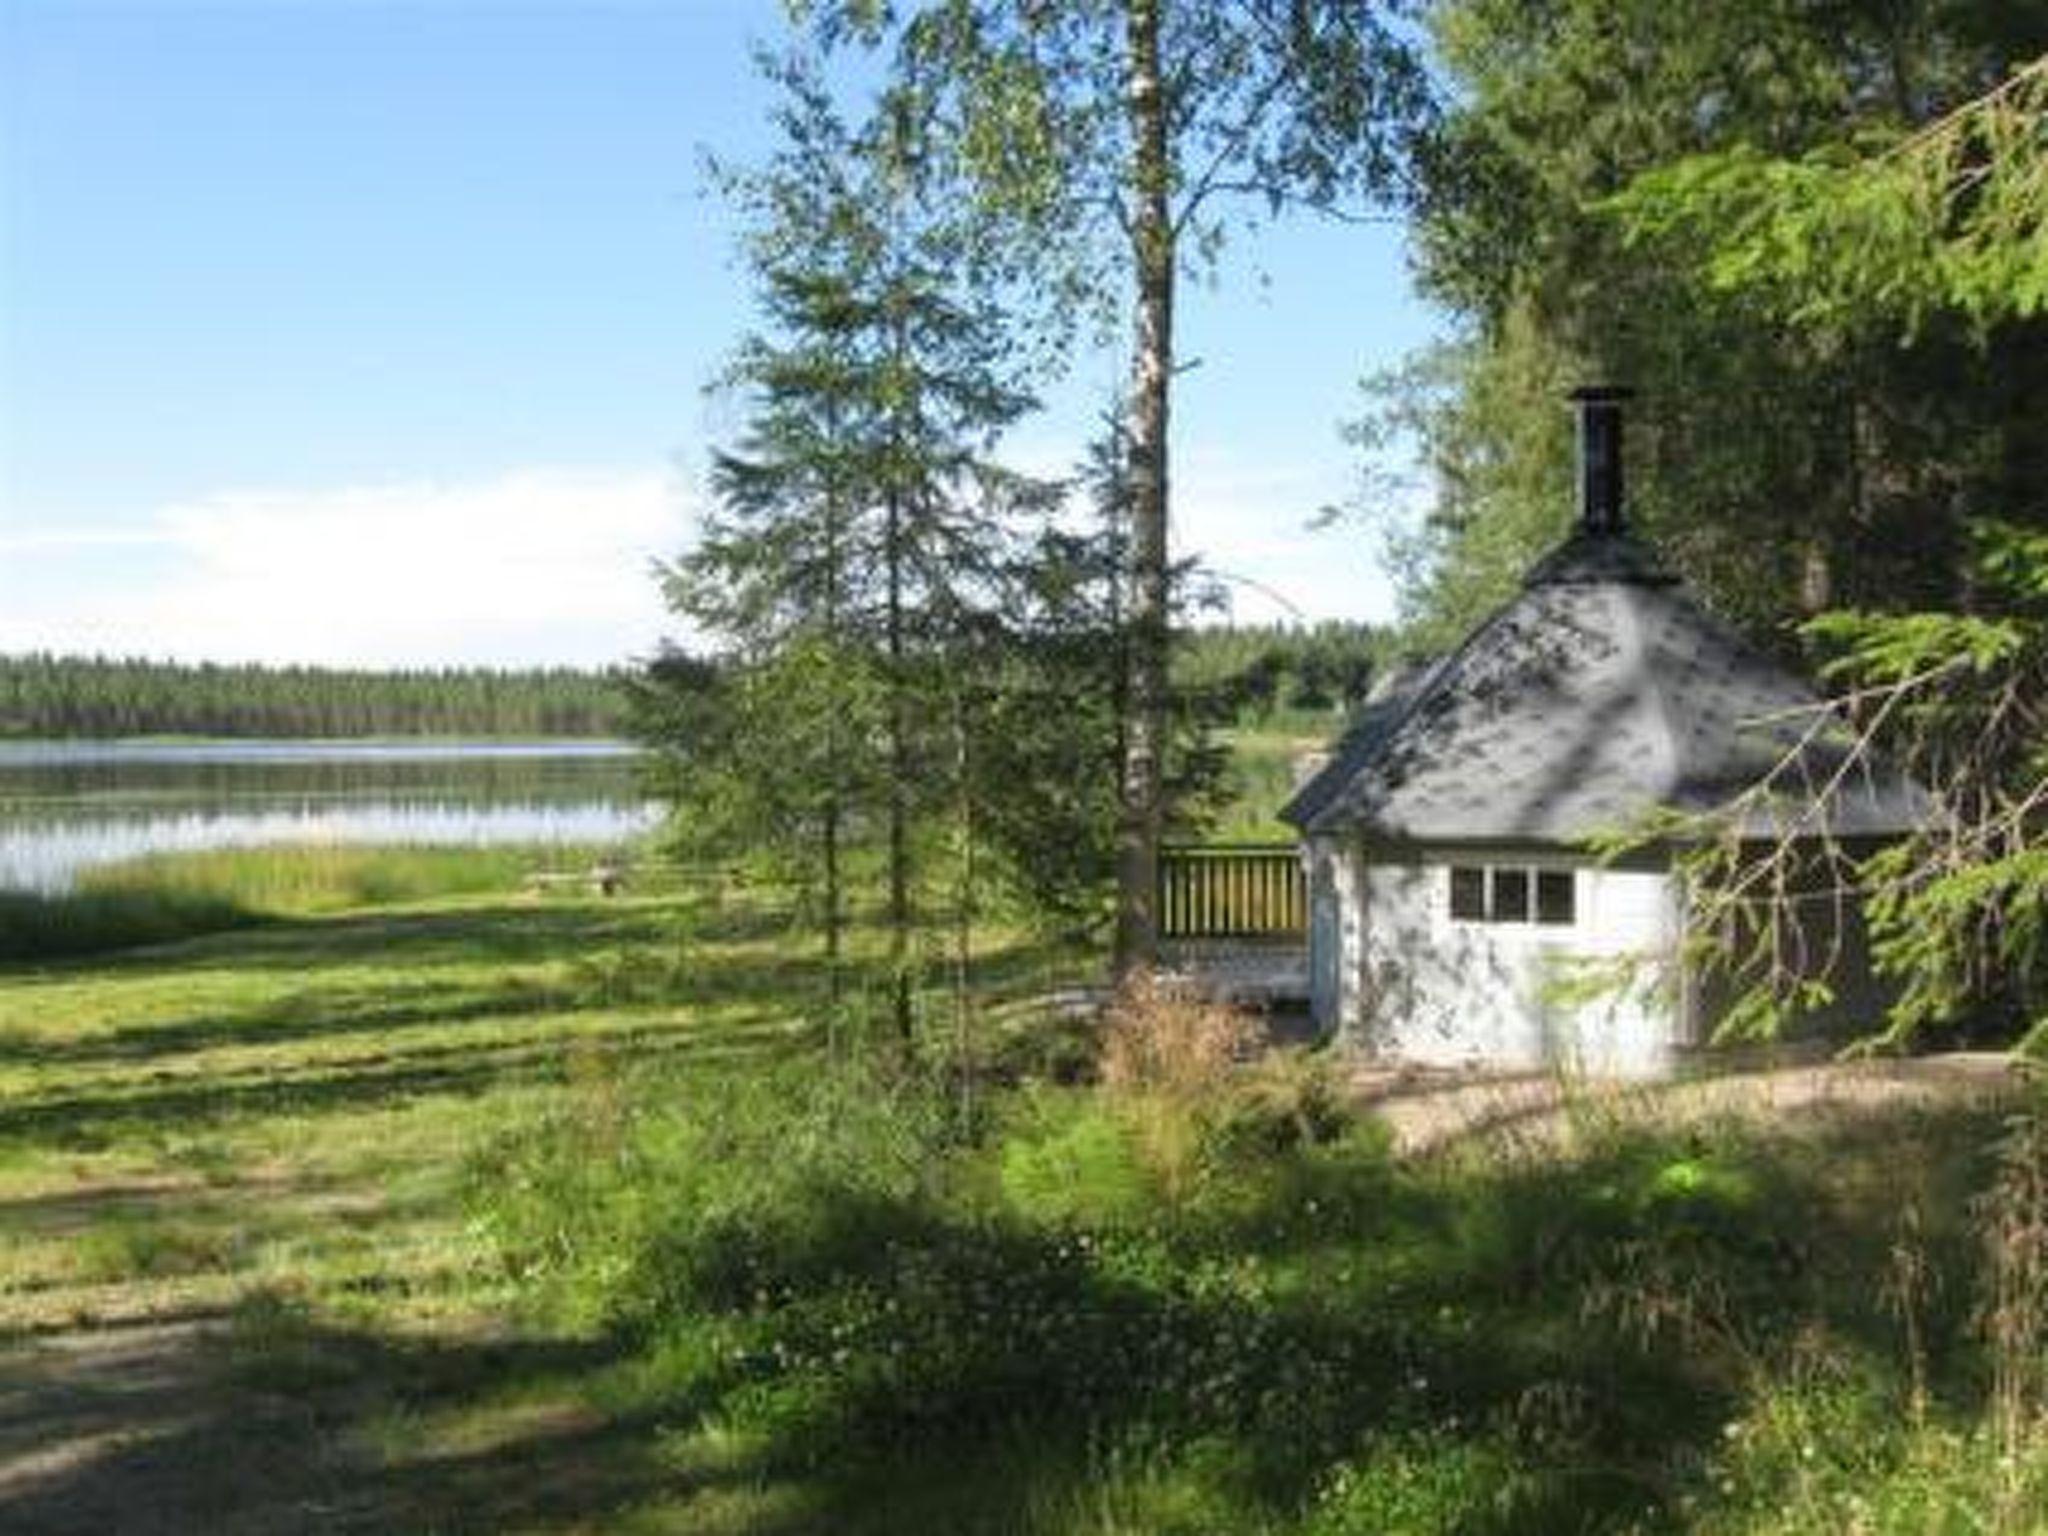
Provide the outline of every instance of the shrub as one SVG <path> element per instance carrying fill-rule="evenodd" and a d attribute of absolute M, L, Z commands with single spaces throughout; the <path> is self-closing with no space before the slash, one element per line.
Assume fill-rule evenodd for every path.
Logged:
<path fill-rule="evenodd" d="M 1728 1536 L 1762 1530 L 1793 1536 L 1918 1536 L 1927 1532 L 1966 1531 L 2028 1536 L 2048 1527 L 2048 1442 L 2037 1433 L 2010 1450 L 1991 1426 L 1913 1420 L 1896 1401 L 1862 1383 L 1826 1378 L 1769 1383 L 1725 1430 L 1725 1451 L 1697 1528 L 1706 1536 Z"/>
<path fill-rule="evenodd" d="M 1376 1437 L 1357 1455 L 1339 1464 L 1327 1479 L 1303 1528 L 1303 1536 L 1467 1536 L 1477 1532 L 1516 1530 L 1517 1508 L 1530 1495 L 1529 1479 L 1508 1450 L 1491 1439 L 1468 1435 L 1415 1433 Z"/>
<path fill-rule="evenodd" d="M 1147 977 L 1134 982 L 1111 1008 L 1106 1019 L 1101 1064 L 1102 1082 L 1114 1092 L 1129 1094 L 1159 1094 L 1186 1099 L 1207 1095 L 1222 1087 L 1256 1042 L 1256 1023 L 1241 1011 Z"/>
<path fill-rule="evenodd" d="M 1127 1118 L 1093 1096 L 1033 1094 L 1021 1123 L 1002 1143 L 999 1163 L 1001 1190 L 1011 1206 L 1029 1220 L 1050 1225 L 1116 1226 L 1136 1223 L 1152 1213 L 1160 1194 L 1158 1183 L 1145 1161 Z"/>
<path fill-rule="evenodd" d="M 1234 1080 L 1256 1041 L 1256 1025 L 1247 1015 L 1186 990 L 1145 978 L 1134 983 L 1114 1005 L 1105 1022 L 1100 1075 L 1107 1099 L 1135 1137 L 1140 1154 L 1157 1181 L 1161 1197 L 1172 1204 L 1186 1200 L 1214 1165 L 1216 1134 Z"/>
<path fill-rule="evenodd" d="M 1271 1050 L 1230 1080 L 1220 1098 L 1215 1137 L 1222 1151 L 1272 1156 L 1298 1148 L 1332 1143 L 1351 1132 L 1358 1115 L 1345 1102 L 1337 1070 L 1328 1057 L 1300 1048 Z"/>
<path fill-rule="evenodd" d="M 913 1531 L 988 1528 L 1107 1532 L 1229 1530 L 1303 1533 L 1599 1531 L 2034 1531 L 2048 1491 L 2048 1438 L 1996 1411 L 1996 1355 L 1963 1316 L 1920 1315 L 1928 1390 L 1901 1371 L 1897 1309 L 1882 1294 L 1903 1169 L 1944 1144 L 1925 1123 L 1813 1142 L 1704 1128 L 1611 1130 L 1574 1156 L 1500 1163 L 1394 1161 L 1379 1128 L 1350 1114 L 1328 1062 L 1280 1052 L 1244 1062 L 1235 1023 L 1158 1017 L 1149 1015 L 1104 1086 L 1000 1093 L 986 1123 L 965 1125 L 944 1086 L 903 1071 L 795 1060 L 778 1067 L 621 1077 L 602 1056 L 576 1059 L 570 1103 L 537 1136 L 509 1138 L 477 1168 L 481 1209 L 514 1273 L 566 1299 L 568 1320 L 617 1330 L 638 1344 L 632 1410 L 743 1452 L 746 1477 L 797 1480 L 820 1500 L 815 1529 Z M 2019 1366 L 2036 1367 L 2038 1148 L 2018 1137 L 2001 1165 L 1975 1155 L 1948 1201 L 1925 1198 L 1930 1266 L 1984 1259 L 1988 1323 Z M 961 1518 L 872 1515 L 876 1490 L 953 1480 Z M 1969 1190 L 1988 1186 L 2017 1226 L 1982 1256 L 1966 1220 Z M 1175 1035 L 1193 1039 L 1194 1069 L 1163 1055 Z M 1958 1297 L 1971 1283 L 1945 1272 L 1931 1290 Z M 2032 1376 L 2012 1389 L 2033 1415 Z"/>

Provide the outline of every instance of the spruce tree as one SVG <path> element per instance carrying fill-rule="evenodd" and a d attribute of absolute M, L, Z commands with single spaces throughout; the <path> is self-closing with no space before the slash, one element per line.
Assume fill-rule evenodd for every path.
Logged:
<path fill-rule="evenodd" d="M 961 280 L 963 233 L 921 180 L 915 124 L 890 100 L 858 127 L 848 124 L 804 60 L 784 58 L 768 66 L 782 93 L 777 153 L 759 169 L 722 171 L 723 186 L 750 221 L 748 244 L 767 328 L 740 346 L 725 382 L 749 407 L 747 430 L 714 464 L 716 504 L 697 547 L 666 571 L 668 600 L 708 641 L 714 668 L 684 669 L 722 708 L 694 708 L 695 736 L 671 741 L 680 814 L 766 845 L 780 840 L 821 887 L 827 962 L 838 968 L 853 858 L 878 856 L 889 937 L 888 992 L 896 1031 L 909 1038 L 919 913 L 920 823 L 950 810 L 939 765 L 959 755 L 948 677 L 995 600 L 1005 543 L 1017 515 L 1045 504 L 1046 489 L 1002 470 L 990 458 L 996 439 L 1033 404 L 1011 379 L 998 315 Z"/>

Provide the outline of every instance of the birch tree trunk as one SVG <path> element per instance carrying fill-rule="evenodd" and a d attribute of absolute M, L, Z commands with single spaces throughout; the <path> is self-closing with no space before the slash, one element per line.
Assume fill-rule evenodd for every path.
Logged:
<path fill-rule="evenodd" d="M 1160 63 L 1161 0 L 1132 0 L 1127 19 L 1128 97 L 1133 143 L 1131 236 L 1136 269 L 1136 323 L 1129 405 L 1130 504 L 1129 717 L 1124 743 L 1114 966 L 1120 985 L 1149 970 L 1157 958 L 1156 885 L 1163 822 L 1162 758 L 1166 727 L 1169 614 L 1167 538 L 1169 405 L 1172 368 L 1175 265 L 1167 118 Z"/>

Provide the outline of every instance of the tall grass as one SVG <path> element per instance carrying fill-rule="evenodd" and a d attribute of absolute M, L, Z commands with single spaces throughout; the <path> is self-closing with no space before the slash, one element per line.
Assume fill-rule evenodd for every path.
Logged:
<path fill-rule="evenodd" d="M 75 892 L 52 894 L 0 891 L 0 962 L 66 958 L 159 943 L 242 926 L 262 920 L 261 916 L 223 898 L 192 894 L 131 890 Z"/>
<path fill-rule="evenodd" d="M 566 845 L 422 846 L 286 844 L 257 847 L 150 854 L 86 870 L 71 892 L 48 894 L 0 892 L 0 960 L 56 959 L 158 943 L 290 917 L 329 913 L 369 906 L 519 889 L 528 875 L 541 868 L 582 869 L 599 859 L 616 858 L 619 850 Z"/>
<path fill-rule="evenodd" d="M 1725 1128 L 1617 1129 L 1569 1160 L 1395 1162 L 1375 1124 L 1334 1103 L 1298 1058 L 1245 1068 L 1231 1022 L 1154 997 L 1123 1014 L 1098 1087 L 1027 1085 L 993 1097 L 971 1124 L 919 1077 L 796 1063 L 775 1074 L 590 1075 L 568 1107 L 538 1130 L 514 1131 L 478 1158 L 474 1199 L 512 1278 L 580 1328 L 613 1331 L 634 1361 L 612 1407 L 668 1423 L 670 1463 L 799 1500 L 819 1530 L 915 1531 L 1389 1533 L 2048 1530 L 2048 1432 L 2036 1396 L 2041 1308 L 2038 1148 L 1987 1159 L 1985 1120 L 1935 1116 L 1806 1139 Z M 1198 1068 L 1166 1059 L 1171 1040 L 1189 1048 Z"/>
<path fill-rule="evenodd" d="M 291 844 L 145 855 L 83 872 L 77 887 L 84 894 L 154 894 L 224 902 L 259 914 L 295 915 L 516 888 L 536 864 L 536 849 L 518 846 L 389 846 L 346 844 Z"/>

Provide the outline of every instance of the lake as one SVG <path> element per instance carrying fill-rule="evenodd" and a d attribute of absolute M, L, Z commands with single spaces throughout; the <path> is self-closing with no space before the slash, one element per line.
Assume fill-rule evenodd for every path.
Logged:
<path fill-rule="evenodd" d="M 435 740 L 368 742 L 240 741 L 204 742 L 0 741 L 0 888 L 62 891 L 84 867 L 152 852 L 304 841 L 458 844 L 619 841 L 652 826 L 656 814 L 638 787 L 636 750 L 623 742 L 476 742 Z"/>

